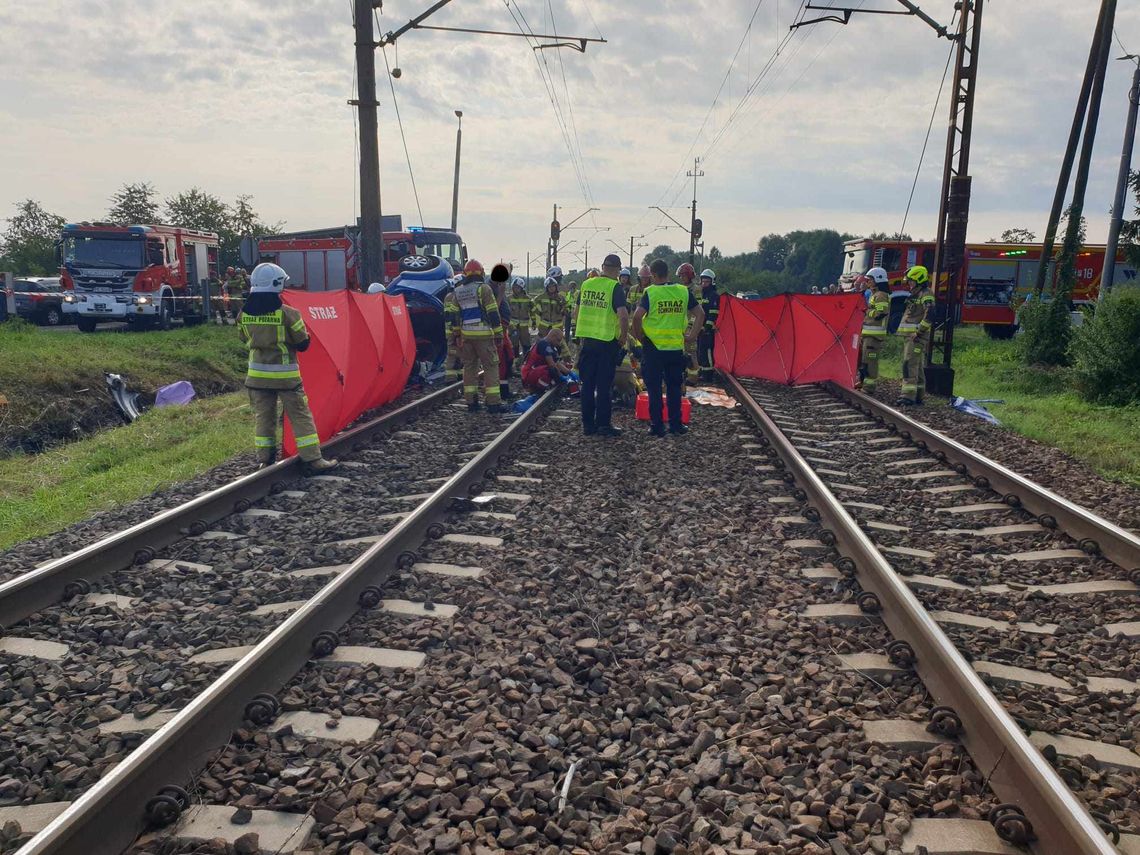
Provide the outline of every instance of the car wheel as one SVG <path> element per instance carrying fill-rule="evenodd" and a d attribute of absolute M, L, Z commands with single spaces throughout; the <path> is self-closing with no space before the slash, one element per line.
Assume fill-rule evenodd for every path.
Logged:
<path fill-rule="evenodd" d="M 159 329 L 164 330 L 171 330 L 173 323 L 172 302 L 168 299 L 163 299 L 160 304 L 157 321 Z"/>
<path fill-rule="evenodd" d="M 427 255 L 411 255 L 401 258 L 398 264 L 399 270 L 406 273 L 424 273 L 435 269 L 440 266 L 441 261 L 438 257 Z"/>
<path fill-rule="evenodd" d="M 90 333 L 95 331 L 98 323 L 95 318 L 81 316 L 77 318 L 77 324 L 78 328 L 81 332 Z"/>
<path fill-rule="evenodd" d="M 42 323 L 48 326 L 58 326 L 62 323 L 63 319 L 61 310 L 57 307 L 52 306 L 44 310 L 41 315 Z"/>

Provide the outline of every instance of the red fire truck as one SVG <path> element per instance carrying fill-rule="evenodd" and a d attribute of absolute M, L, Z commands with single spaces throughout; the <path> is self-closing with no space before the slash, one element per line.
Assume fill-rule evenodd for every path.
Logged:
<path fill-rule="evenodd" d="M 359 282 L 359 229 L 352 225 L 334 228 L 284 233 L 258 238 L 256 244 L 258 260 L 279 264 L 290 275 L 290 286 L 310 291 L 319 291 L 344 289 L 365 290 L 370 283 Z M 414 278 L 420 273 L 435 279 L 434 268 L 446 263 L 456 271 L 462 270 L 467 258 L 466 247 L 457 233 L 448 229 L 409 228 L 383 232 L 385 255 L 384 261 L 385 285 L 399 276 Z"/>
<path fill-rule="evenodd" d="M 125 321 L 139 329 L 155 326 L 168 330 L 176 317 L 188 325 L 204 322 L 207 316 L 204 297 L 210 277 L 218 275 L 219 238 L 216 234 L 165 225 L 118 225 L 86 222 L 64 225 L 57 249 L 65 313 L 74 316 L 80 331 L 93 332 L 100 321 Z"/>
<path fill-rule="evenodd" d="M 992 336 L 1002 338 L 1011 336 L 1017 328 L 1016 314 L 1035 284 L 1043 248 L 1042 244 L 1013 244 L 984 243 L 966 245 L 966 267 L 960 272 L 957 284 L 957 317 L 960 324 L 982 324 Z M 934 242 L 860 239 L 846 242 L 843 272 L 839 279 L 842 290 L 851 290 L 854 277 L 880 265 L 888 271 L 892 292 L 892 317 L 901 311 L 901 303 L 907 292 L 904 281 L 907 269 L 920 264 L 934 271 Z M 1077 263 L 1077 283 L 1071 298 L 1075 306 L 1096 303 L 1105 261 L 1105 245 L 1088 245 L 1080 251 Z M 1122 252 L 1117 255 L 1115 283 L 1137 283 L 1137 268 L 1125 261 Z M 949 288 L 944 278 L 936 288 L 936 296 L 944 311 Z"/>

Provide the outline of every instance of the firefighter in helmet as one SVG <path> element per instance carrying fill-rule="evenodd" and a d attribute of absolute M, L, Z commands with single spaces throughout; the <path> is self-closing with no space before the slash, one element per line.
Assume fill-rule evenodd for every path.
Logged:
<path fill-rule="evenodd" d="M 869 394 L 874 394 L 879 374 L 879 357 L 883 342 L 886 336 L 890 311 L 890 294 L 889 277 L 886 270 L 880 266 L 869 270 L 863 278 L 865 282 L 856 281 L 857 290 L 866 287 L 872 288 L 863 322 L 861 336 L 861 356 L 859 370 L 862 389 Z"/>
<path fill-rule="evenodd" d="M 511 295 L 509 299 L 510 311 L 510 333 L 514 351 L 520 362 L 524 359 L 531 349 L 531 336 L 530 331 L 534 309 L 532 299 L 527 292 L 525 279 L 516 275 L 511 282 Z"/>
<path fill-rule="evenodd" d="M 483 370 L 486 389 L 485 396 L 488 412 L 498 413 L 503 411 L 497 380 L 499 376 L 499 346 L 503 333 L 497 299 L 492 287 L 484 281 L 484 269 L 480 262 L 472 260 L 465 265 L 461 282 L 455 287 L 453 295 L 459 307 L 459 325 L 452 329 L 453 335 L 458 337 L 463 368 L 464 394 L 471 412 L 479 409 L 479 369 Z"/>
<path fill-rule="evenodd" d="M 931 318 L 935 303 L 928 270 L 924 266 L 916 265 L 906 273 L 906 280 L 911 292 L 907 300 L 903 316 L 896 333 L 904 338 L 901 395 L 898 403 L 902 405 L 922 404 L 925 390 L 925 363 L 926 353 L 931 338 L 932 322 Z"/>
<path fill-rule="evenodd" d="M 227 303 L 231 317 L 235 323 L 242 310 L 246 288 L 246 278 L 243 270 L 228 267 L 227 272 L 227 277 L 224 283 L 225 294 L 227 298 Z"/>
<path fill-rule="evenodd" d="M 690 317 L 686 331 L 684 351 L 686 359 L 686 370 L 685 375 L 686 385 L 694 385 L 698 378 L 697 347 L 695 335 L 691 336 L 692 330 L 692 318 Z M 679 283 L 685 286 L 699 302 L 700 296 L 700 289 L 696 282 L 696 272 L 694 266 L 689 263 L 683 263 L 675 270 L 675 275 Z"/>
<path fill-rule="evenodd" d="M 447 353 L 445 361 L 445 377 L 448 382 L 458 382 L 461 378 L 463 365 L 460 353 L 460 349 L 462 341 L 461 326 L 461 316 L 459 306 L 453 290 L 448 292 L 443 301 L 443 315 L 445 327 L 447 334 Z"/>
<path fill-rule="evenodd" d="M 544 284 L 544 293 L 533 300 L 533 315 L 534 325 L 537 329 L 539 338 L 544 337 L 551 328 L 557 327 L 561 328 L 566 314 L 566 303 L 558 289 L 558 282 L 556 278 L 548 276 Z"/>
<path fill-rule="evenodd" d="M 256 419 L 255 445 L 260 468 L 272 465 L 276 459 L 278 407 L 280 401 L 292 427 L 298 453 L 309 475 L 327 472 L 337 467 L 337 460 L 323 460 L 318 434 L 302 384 L 296 353 L 307 350 L 310 340 L 301 315 L 297 310 L 283 304 L 280 296 L 289 277 L 282 268 L 274 264 L 260 264 L 254 269 L 251 279 L 251 293 L 238 319 L 239 333 L 249 352 L 247 375 L 245 382 Z"/>
<path fill-rule="evenodd" d="M 700 275 L 700 292 L 697 296 L 698 301 L 705 314 L 705 321 L 697 339 L 698 361 L 700 368 L 699 377 L 706 382 L 715 378 L 713 360 L 716 322 L 719 316 L 720 295 L 716 286 L 716 273 L 711 269 L 704 269 Z"/>

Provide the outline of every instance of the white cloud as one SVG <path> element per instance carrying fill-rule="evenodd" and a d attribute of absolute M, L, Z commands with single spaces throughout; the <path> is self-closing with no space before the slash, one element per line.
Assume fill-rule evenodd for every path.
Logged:
<path fill-rule="evenodd" d="M 546 61 L 568 122 L 567 90 L 593 203 L 602 211 L 582 221 L 612 228 L 591 237 L 590 256 L 660 223 L 650 204 L 668 204 L 682 221 L 692 190 L 684 175 L 693 154 L 707 154 L 699 195 L 708 245 L 741 252 L 769 231 L 825 226 L 856 232 L 899 227 L 949 45 L 914 19 L 858 15 L 847 28 L 822 23 L 794 35 L 727 132 L 709 152 L 710 145 L 783 36 L 796 0 L 765 0 L 717 104 L 709 107 L 755 4 L 704 0 L 518 0 L 532 28 L 550 30 L 549 7 L 560 33 L 595 36 L 594 19 L 609 44 L 534 54 L 523 40 L 419 31 L 400 39 L 398 92 L 425 219 L 436 225 L 449 221 L 456 107 L 465 111 L 460 227 L 473 252 L 485 260 L 541 255 L 553 202 L 565 206 L 567 220 L 588 207 L 536 61 Z M 349 0 L 201 0 L 195 4 L 43 0 L 0 9 L 0 120 L 6 129 L 0 172 L 0 205 L 31 196 L 73 219 L 100 216 L 113 190 L 123 181 L 150 180 L 165 194 L 196 185 L 227 197 L 252 192 L 264 217 L 298 228 L 345 223 L 355 216 L 352 31 Z M 973 158 L 973 238 L 986 238 L 1011 225 L 1042 230 L 1095 18 L 1097 0 L 1037 0 L 1030 15 L 1021 3 L 986 4 Z M 1092 237 L 1103 236 L 1121 137 L 1129 68 L 1111 64 L 1087 208 Z M 384 209 L 418 220 L 382 58 L 378 57 Z M 932 233 L 945 129 L 945 109 L 939 109 L 908 228 L 919 235 Z M 515 27 L 501 0 L 466 0 L 438 12 L 432 23 L 509 30 Z M 427 0 L 388 0 L 380 23 L 387 32 L 428 6 Z M 1121 7 L 1116 29 L 1130 47 L 1140 46 L 1140 11 Z M 925 0 L 923 9 L 948 22 L 953 0 Z M 684 244 L 683 231 L 656 230 L 648 240 Z M 890 0 L 866 0 L 884 9 Z"/>

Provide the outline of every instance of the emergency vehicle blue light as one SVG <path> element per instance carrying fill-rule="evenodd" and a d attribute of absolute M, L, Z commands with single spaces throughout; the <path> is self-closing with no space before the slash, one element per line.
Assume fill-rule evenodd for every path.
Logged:
<path fill-rule="evenodd" d="M 149 230 L 147 227 L 139 225 L 133 225 L 128 228 L 128 232 L 134 234 L 146 234 Z"/>
<path fill-rule="evenodd" d="M 76 230 L 80 227 L 77 224 L 69 223 L 62 228 L 66 231 L 71 231 Z"/>
<path fill-rule="evenodd" d="M 420 227 L 414 226 L 409 226 L 406 230 L 410 233 L 417 233 L 422 232 L 425 230 L 421 225 Z"/>

